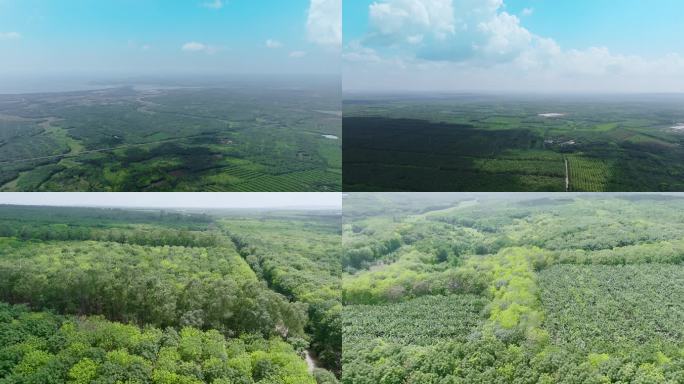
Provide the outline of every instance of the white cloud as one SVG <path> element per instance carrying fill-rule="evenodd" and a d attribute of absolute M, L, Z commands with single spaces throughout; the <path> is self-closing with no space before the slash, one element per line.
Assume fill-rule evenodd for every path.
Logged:
<path fill-rule="evenodd" d="M 533 38 L 532 34 L 526 29 L 520 26 L 520 20 L 515 16 L 504 12 L 499 14 L 494 15 L 489 21 L 483 22 L 478 25 L 478 30 L 486 36 L 486 42 L 484 46 L 477 48 L 481 53 L 490 57 L 505 57 L 516 56 L 529 46 Z"/>
<path fill-rule="evenodd" d="M 14 40 L 19 39 L 23 36 L 17 32 L 0 32 L 0 40 Z"/>
<path fill-rule="evenodd" d="M 282 43 L 276 40 L 268 39 L 265 44 L 266 46 L 267 47 L 273 49 L 281 48 L 283 45 Z"/>
<path fill-rule="evenodd" d="M 439 39 L 444 39 L 456 32 L 454 10 L 452 0 L 386 0 L 379 3 L 370 4 L 369 11 L 370 22 L 378 36 L 389 41 L 404 40 L 411 43 L 422 39 L 423 34 L 430 34 Z"/>
<path fill-rule="evenodd" d="M 197 42 L 188 42 L 183 45 L 182 48 L 183 51 L 192 52 L 204 51 L 207 48 L 205 44 Z"/>
<path fill-rule="evenodd" d="M 531 16 L 534 12 L 534 8 L 524 8 L 521 13 L 522 16 Z"/>
<path fill-rule="evenodd" d="M 340 47 L 342 43 L 342 0 L 310 0 L 310 6 L 308 11 L 307 32 L 309 41 L 319 45 L 336 48 Z"/>
<path fill-rule="evenodd" d="M 216 9 L 217 10 L 223 8 L 224 4 L 225 3 L 221 0 L 213 0 L 215 1 L 201 3 L 203 4 L 201 5 L 206 8 L 212 9 Z"/>
<path fill-rule="evenodd" d="M 540 90 L 675 92 L 684 92 L 684 57 L 674 54 L 658 58 L 645 58 L 635 55 L 616 54 L 606 47 L 590 47 L 565 51 L 555 40 L 538 35 L 524 27 L 519 17 L 505 12 L 504 0 L 377 0 L 369 6 L 369 30 L 366 36 L 345 46 L 343 53 L 345 89 L 387 89 L 492 90 Z M 522 11 L 521 16 L 529 16 L 534 12 L 532 8 Z"/>
<path fill-rule="evenodd" d="M 502 0 L 380 0 L 369 5 L 369 19 L 371 30 L 365 40 L 370 44 L 375 44 L 402 49 L 406 43 L 412 47 L 416 56 L 427 60 L 440 61 L 460 61 L 469 60 L 495 63 L 518 54 L 531 42 L 532 34 L 520 25 L 519 17 L 501 11 L 504 5 Z"/>
<path fill-rule="evenodd" d="M 375 50 L 364 46 L 358 41 L 355 41 L 346 46 L 342 54 L 343 59 L 350 62 L 370 63 L 383 61 Z"/>
<path fill-rule="evenodd" d="M 294 58 L 302 58 L 306 56 L 306 52 L 302 51 L 292 51 L 291 53 L 290 51 L 289 57 Z"/>
<path fill-rule="evenodd" d="M 198 42 L 189 42 L 184 44 L 181 49 L 186 52 L 203 52 L 209 54 L 215 54 L 220 50 L 219 47 L 213 46 Z"/>

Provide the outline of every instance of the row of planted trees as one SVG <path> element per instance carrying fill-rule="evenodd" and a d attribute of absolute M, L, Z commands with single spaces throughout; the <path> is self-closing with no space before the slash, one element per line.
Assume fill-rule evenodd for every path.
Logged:
<path fill-rule="evenodd" d="M 125 227 L 112 227 L 102 228 L 77 225 L 57 224 L 39 224 L 35 223 L 19 225 L 9 222 L 0 222 L 0 237 L 12 237 L 22 240 L 59 241 L 80 240 L 91 240 L 154 246 L 170 246 L 207 247 L 219 245 L 225 241 L 215 231 L 198 231 L 192 230 L 145 226 Z"/>

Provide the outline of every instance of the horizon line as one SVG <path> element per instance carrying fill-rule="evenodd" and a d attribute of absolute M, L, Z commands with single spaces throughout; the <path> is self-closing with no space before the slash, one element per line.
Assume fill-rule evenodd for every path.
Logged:
<path fill-rule="evenodd" d="M 148 209 L 161 210 L 165 209 L 178 210 L 268 210 L 320 210 L 330 210 L 337 211 L 342 209 L 341 206 L 333 205 L 324 205 L 298 206 L 294 205 L 284 206 L 269 206 L 247 207 L 202 207 L 180 206 L 169 207 L 167 206 L 127 206 L 87 204 L 83 205 L 59 204 L 44 204 L 0 203 L 0 207 L 47 207 L 70 208 L 90 208 L 111 209 L 134 210 L 144 210 Z"/>

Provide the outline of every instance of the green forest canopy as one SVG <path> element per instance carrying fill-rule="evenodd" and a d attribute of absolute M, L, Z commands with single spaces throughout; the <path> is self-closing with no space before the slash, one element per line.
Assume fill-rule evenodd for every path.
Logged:
<path fill-rule="evenodd" d="M 94 382 L 225 383 L 335 383 L 335 375 L 323 369 L 315 369 L 311 375 L 303 358 L 306 348 L 319 357 L 322 366 L 338 373 L 341 350 L 340 325 L 339 283 L 319 287 L 308 282 L 320 278 L 306 274 L 334 270 L 334 254 L 325 258 L 335 236 L 339 239 L 339 213 L 285 212 L 266 214 L 256 211 L 229 211 L 204 213 L 0 206 L 0 300 L 10 304 L 3 307 L 5 325 L 0 335 L 9 339 L 3 345 L 14 358 L 5 362 L 0 373 L 0 383 L 72 382 L 71 369 L 89 371 Z M 294 292 L 309 290 L 309 296 L 292 295 L 273 285 L 262 268 L 249 261 L 267 245 L 274 258 L 281 251 L 289 262 L 309 265 L 296 278 L 288 280 L 288 289 Z M 209 337 L 227 348 L 188 357 L 165 342 L 167 333 L 183 339 L 185 334 L 200 345 Z M 268 232 L 289 226 L 288 239 L 291 244 L 321 244 L 320 248 L 301 247 L 287 252 L 275 241 L 256 244 L 256 239 L 270 239 Z M 136 339 L 150 337 L 148 354 L 144 354 L 134 341 L 103 345 L 100 339 L 120 331 Z M 65 325 L 84 341 L 91 354 L 72 356 L 70 345 L 63 342 Z M 173 370 L 159 370 L 161 351 L 167 351 Z M 33 318 L 50 320 L 36 334 L 32 334 Z M 268 267 L 270 277 L 281 272 L 285 265 Z M 28 333 L 14 337 L 14 328 L 29 328 Z M 228 231 L 231 220 L 243 224 Z M 107 329 L 99 335 L 96 328 Z M 110 368 L 121 374 L 107 373 Z M 134 364 L 136 372 L 129 372 Z"/>
<path fill-rule="evenodd" d="M 665 195 L 553 195 L 504 198 L 483 195 L 462 199 L 454 198 L 452 204 L 433 206 L 435 199 L 428 194 L 421 208 L 416 193 L 410 203 L 402 205 L 401 198 L 350 194 L 345 204 L 354 214 L 344 217 L 343 334 L 343 384 L 453 383 L 679 383 L 684 381 L 684 328 L 682 324 L 684 288 L 684 199 Z M 429 302 L 431 323 L 412 318 L 416 312 L 425 311 L 425 302 Z M 374 213 L 364 215 L 352 205 L 366 206 L 371 200 L 376 206 Z M 472 305 L 483 300 L 481 311 Z"/>

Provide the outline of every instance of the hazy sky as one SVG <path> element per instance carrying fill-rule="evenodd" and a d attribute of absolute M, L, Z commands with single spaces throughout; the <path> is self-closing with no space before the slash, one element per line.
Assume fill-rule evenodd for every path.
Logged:
<path fill-rule="evenodd" d="M 59 0 L 0 0 L 0 74 L 56 74 L 121 73 L 125 74 L 212 73 L 339 74 L 341 35 L 341 0 Z"/>
<path fill-rule="evenodd" d="M 596 92 L 684 92 L 684 2 L 680 0 L 391 0 L 356 0 L 344 2 L 343 84 L 345 90 L 487 91 Z"/>
<path fill-rule="evenodd" d="M 342 198 L 340 193 L 149 193 L 0 193 L 0 204 L 72 206 L 140 207 L 149 208 L 287 208 L 303 207 L 322 208 L 326 207 L 341 208 Z"/>

